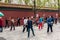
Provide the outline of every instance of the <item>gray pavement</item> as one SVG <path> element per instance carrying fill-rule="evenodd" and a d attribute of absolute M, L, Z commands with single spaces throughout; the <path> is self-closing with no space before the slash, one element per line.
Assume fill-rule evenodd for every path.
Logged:
<path fill-rule="evenodd" d="M 34 26 L 34 28 L 35 36 L 32 35 L 32 31 L 30 34 L 30 38 L 27 37 L 27 32 L 25 30 L 24 34 L 22 31 L 23 27 L 22 26 L 18 27 L 16 27 L 16 30 L 10 31 L 10 28 L 3 29 L 5 30 L 1 33 L 0 34 L 0 40 L 1 40 L 1 36 L 2 37 L 7 40 L 60 40 L 60 23 L 56 24 L 54 24 L 53 28 L 53 32 L 51 33 L 52 32 L 47 33 L 47 24 L 44 24 L 44 26 L 42 30 L 39 30 L 38 27 Z"/>

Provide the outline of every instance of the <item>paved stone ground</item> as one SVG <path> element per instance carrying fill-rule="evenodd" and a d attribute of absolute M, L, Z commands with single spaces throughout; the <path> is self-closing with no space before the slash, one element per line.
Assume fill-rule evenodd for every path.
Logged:
<path fill-rule="evenodd" d="M 32 35 L 32 31 L 30 34 L 30 38 L 27 38 L 27 32 L 25 30 L 24 34 L 22 31 L 23 27 L 22 26 L 20 27 L 16 27 L 16 30 L 14 31 L 15 30 L 11 31 L 10 32 L 10 28 L 4 29 L 4 30 L 1 34 L 0 32 L 0 37 L 2 37 L 6 39 L 7 40 L 60 40 L 60 23 L 56 24 L 54 24 L 53 28 L 53 32 L 51 33 L 52 32 L 47 33 L 47 24 L 44 24 L 44 26 L 42 30 L 38 30 L 38 27 L 34 26 L 34 28 L 35 36 Z M 0 38 L 0 40 L 1 40 L 1 39 Z"/>

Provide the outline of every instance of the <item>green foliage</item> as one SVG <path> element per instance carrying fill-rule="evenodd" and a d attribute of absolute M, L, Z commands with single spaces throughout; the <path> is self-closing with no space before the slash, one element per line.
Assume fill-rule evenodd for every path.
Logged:
<path fill-rule="evenodd" d="M 0 1 L 1 1 L 2 0 L 0 0 Z"/>
<path fill-rule="evenodd" d="M 24 0 L 26 5 L 28 5 L 29 1 L 30 0 Z"/>
<path fill-rule="evenodd" d="M 5 0 L 5 3 L 8 3 L 8 0 Z"/>
<path fill-rule="evenodd" d="M 37 6 L 40 6 L 41 5 L 41 1 L 39 0 L 40 1 L 37 0 L 36 2 Z"/>
<path fill-rule="evenodd" d="M 48 7 L 54 8 L 58 8 L 59 7 L 60 9 L 60 4 L 60 0 L 53 0 L 56 2 L 57 1 L 59 4 L 59 5 L 57 4 L 51 4 L 52 0 L 35 0 L 36 4 L 37 7 L 38 5 L 40 9 L 41 8 L 45 7 L 46 2 L 48 2 Z M 31 5 L 35 3 L 30 3 L 30 0 L 23 0 L 27 6 L 29 3 L 29 6 L 33 6 Z M 8 3 L 8 0 L 5 0 L 5 3 Z M 19 3 L 22 3 L 22 0 L 19 0 Z M 54 5 L 54 6 L 53 7 L 53 5 Z M 58 6 L 57 7 L 57 5 L 58 5 Z"/>
<path fill-rule="evenodd" d="M 22 0 L 19 0 L 19 3 L 22 3 Z"/>
<path fill-rule="evenodd" d="M 60 10 L 60 0 L 57 1 L 59 1 L 58 3 L 59 5 L 58 6 Z"/>
<path fill-rule="evenodd" d="M 60 6 L 57 7 L 60 9 Z"/>

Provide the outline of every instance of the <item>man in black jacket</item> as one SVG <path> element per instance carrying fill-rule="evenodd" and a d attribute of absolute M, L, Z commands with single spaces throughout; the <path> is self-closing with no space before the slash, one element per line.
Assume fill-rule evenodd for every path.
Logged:
<path fill-rule="evenodd" d="M 9 22 L 8 24 L 9 21 L 6 17 L 5 22 L 5 28 L 8 27 L 9 29 Z"/>
<path fill-rule="evenodd" d="M 47 34 L 49 31 L 49 27 L 52 33 L 53 31 L 52 27 L 53 25 L 53 19 L 50 15 L 48 19 L 47 17 L 47 25 L 48 23 Z"/>
<path fill-rule="evenodd" d="M 17 21 L 17 26 L 20 26 L 20 18 L 18 16 Z"/>
<path fill-rule="evenodd" d="M 30 35 L 30 28 L 33 34 L 33 36 L 35 36 L 33 28 L 33 26 L 31 18 L 29 16 L 27 24 L 28 24 L 28 25 L 27 29 L 28 27 L 28 39 Z"/>

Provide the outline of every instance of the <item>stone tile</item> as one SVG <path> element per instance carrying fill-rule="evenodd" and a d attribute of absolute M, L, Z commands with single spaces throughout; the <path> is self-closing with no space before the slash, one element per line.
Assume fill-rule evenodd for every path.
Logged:
<path fill-rule="evenodd" d="M 0 32 L 0 37 L 2 37 L 6 39 L 7 40 L 60 40 L 60 23 L 56 24 L 58 25 L 54 24 L 53 29 L 53 33 L 50 32 L 50 33 L 45 32 L 47 31 L 47 24 L 44 24 L 44 26 L 42 30 L 39 30 L 38 27 L 34 26 L 34 31 L 36 36 L 35 37 L 32 35 L 32 31 L 30 34 L 30 38 L 27 38 L 27 32 L 25 30 L 24 34 L 22 31 L 23 27 L 22 26 L 20 27 L 16 27 L 16 30 L 14 31 L 15 30 L 11 31 L 10 32 L 10 28 L 4 29 L 4 30 L 1 34 Z"/>

